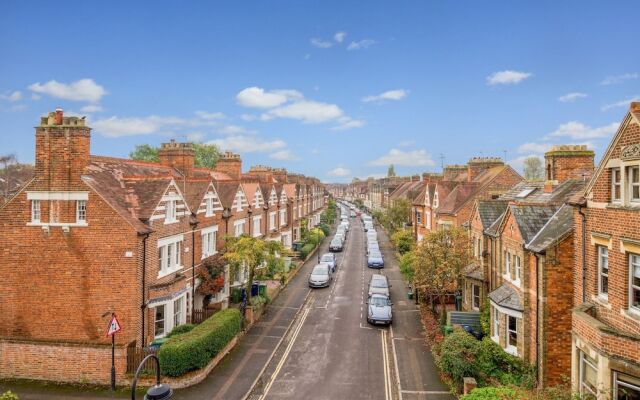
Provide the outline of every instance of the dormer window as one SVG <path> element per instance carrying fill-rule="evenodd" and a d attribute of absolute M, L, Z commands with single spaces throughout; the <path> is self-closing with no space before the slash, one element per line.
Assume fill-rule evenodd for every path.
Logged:
<path fill-rule="evenodd" d="M 612 187 L 611 196 L 612 202 L 621 202 L 621 173 L 620 168 L 612 168 L 611 173 L 612 183 Z"/>
<path fill-rule="evenodd" d="M 174 200 L 168 200 L 165 205 L 165 223 L 169 223 L 177 221 L 176 220 L 176 201 Z"/>
<path fill-rule="evenodd" d="M 39 223 L 41 218 L 41 213 L 40 200 L 31 200 L 31 222 L 35 223 Z"/>
<path fill-rule="evenodd" d="M 213 208 L 213 199 L 211 198 L 207 198 L 206 201 L 206 209 L 205 216 L 208 217 L 213 216 L 214 213 Z"/>
<path fill-rule="evenodd" d="M 79 223 L 86 223 L 86 200 L 77 200 L 76 203 L 76 222 Z"/>

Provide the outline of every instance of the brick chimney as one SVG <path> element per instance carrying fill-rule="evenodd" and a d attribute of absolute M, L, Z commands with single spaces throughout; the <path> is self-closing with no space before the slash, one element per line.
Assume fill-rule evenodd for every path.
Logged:
<path fill-rule="evenodd" d="M 465 165 L 448 165 L 444 167 L 443 176 L 443 180 L 448 181 L 453 181 L 461 174 L 467 172 L 468 167 Z"/>
<path fill-rule="evenodd" d="M 586 180 L 590 178 L 594 170 L 594 160 L 595 154 L 593 150 L 588 150 L 586 145 L 556 145 L 551 148 L 551 150 L 545 153 L 545 176 L 546 180 L 545 187 L 545 192 L 550 192 L 556 186 L 570 179 L 581 180 Z"/>
<path fill-rule="evenodd" d="M 234 153 L 230 151 L 226 151 L 220 158 L 217 162 L 214 171 L 226 174 L 235 180 L 239 180 L 241 177 L 242 166 L 242 162 L 239 154 Z"/>
<path fill-rule="evenodd" d="M 441 174 L 426 172 L 422 174 L 422 181 L 426 183 L 433 183 L 441 181 L 443 179 L 443 175 Z"/>
<path fill-rule="evenodd" d="M 491 168 L 499 166 L 504 166 L 503 160 L 499 158 L 489 157 L 475 157 L 470 159 L 467 165 L 468 179 L 469 182 L 473 181 L 475 178 L 483 172 Z"/>
<path fill-rule="evenodd" d="M 272 168 L 267 166 L 261 165 L 255 165 L 251 167 L 246 175 L 247 175 L 256 179 L 262 183 L 273 183 L 273 177 Z"/>
<path fill-rule="evenodd" d="M 286 169 L 284 168 L 273 168 L 272 171 L 273 176 L 278 182 L 279 183 L 287 183 L 288 181 L 288 173 Z"/>
<path fill-rule="evenodd" d="M 90 128 L 86 126 L 84 118 L 72 117 L 64 117 L 62 108 L 58 108 L 41 119 L 40 125 L 35 128 L 35 174 L 34 189 L 46 191 L 63 191 L 86 190 L 86 186 L 80 181 L 84 168 L 89 164 L 90 148 Z"/>
<path fill-rule="evenodd" d="M 173 139 L 168 143 L 162 143 L 158 153 L 161 165 L 175 168 L 187 177 L 193 176 L 193 170 L 195 166 L 195 151 L 192 143 L 187 142 L 185 143 L 177 143 Z"/>

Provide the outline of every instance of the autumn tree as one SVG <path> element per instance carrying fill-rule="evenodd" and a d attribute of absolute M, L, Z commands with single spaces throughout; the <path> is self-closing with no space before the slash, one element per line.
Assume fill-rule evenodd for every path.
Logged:
<path fill-rule="evenodd" d="M 415 287 L 421 290 L 431 298 L 433 308 L 433 298 L 437 298 L 441 308 L 441 319 L 444 324 L 446 317 L 446 306 L 445 301 L 446 295 L 462 288 L 462 281 L 465 268 L 470 264 L 470 245 L 467 232 L 460 228 L 454 227 L 447 230 L 439 230 L 430 232 L 413 250 L 411 260 L 413 266 Z"/>
<path fill-rule="evenodd" d="M 225 250 L 224 257 L 234 266 L 238 268 L 245 268 L 248 272 L 248 279 L 246 284 L 247 300 L 251 299 L 251 287 L 258 267 L 265 266 L 270 262 L 274 262 L 282 256 L 285 250 L 280 241 L 267 241 L 246 235 L 236 237 L 227 237 L 225 241 Z"/>
<path fill-rule="evenodd" d="M 213 169 L 220 156 L 220 149 L 215 145 L 211 144 L 193 143 L 193 148 L 195 152 L 195 167 Z M 159 162 L 159 148 L 146 144 L 137 145 L 129 155 L 131 159 L 140 161 Z"/>
<path fill-rule="evenodd" d="M 392 234 L 398 230 L 403 228 L 405 224 L 409 222 L 411 213 L 411 204 L 409 200 L 401 198 L 394 201 L 392 205 L 384 210 L 384 211 L 379 217 L 379 222 Z"/>

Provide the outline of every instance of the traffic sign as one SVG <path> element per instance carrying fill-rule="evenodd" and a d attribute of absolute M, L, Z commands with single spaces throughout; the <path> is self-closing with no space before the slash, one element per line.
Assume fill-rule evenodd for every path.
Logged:
<path fill-rule="evenodd" d="M 107 332 L 107 336 L 111 336 L 120 331 L 121 331 L 122 328 L 116 317 L 115 313 L 113 313 L 111 319 L 109 323 Z"/>

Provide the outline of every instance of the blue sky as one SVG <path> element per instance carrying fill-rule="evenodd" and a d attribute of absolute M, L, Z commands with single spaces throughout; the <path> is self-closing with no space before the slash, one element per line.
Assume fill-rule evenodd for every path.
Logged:
<path fill-rule="evenodd" d="M 462 163 L 474 156 L 502 156 L 518 168 L 523 157 L 541 153 L 552 144 L 587 143 L 601 155 L 627 109 L 630 99 L 640 97 L 640 56 L 637 51 L 637 19 L 629 3 L 612 1 L 458 2 L 446 1 L 354 2 L 324 1 L 270 1 L 180 2 L 158 1 L 152 3 L 130 2 L 13 2 L 3 7 L 0 23 L 0 154 L 14 153 L 21 162 L 34 162 L 34 130 L 40 116 L 60 105 L 68 113 L 86 115 L 92 128 L 92 154 L 126 157 L 135 144 L 158 144 L 170 139 L 208 141 L 241 153 L 246 168 L 255 164 L 281 166 L 329 181 L 343 181 L 386 173 L 388 163 L 394 163 L 399 174 L 439 171 L 442 153 L 445 163 Z"/>

